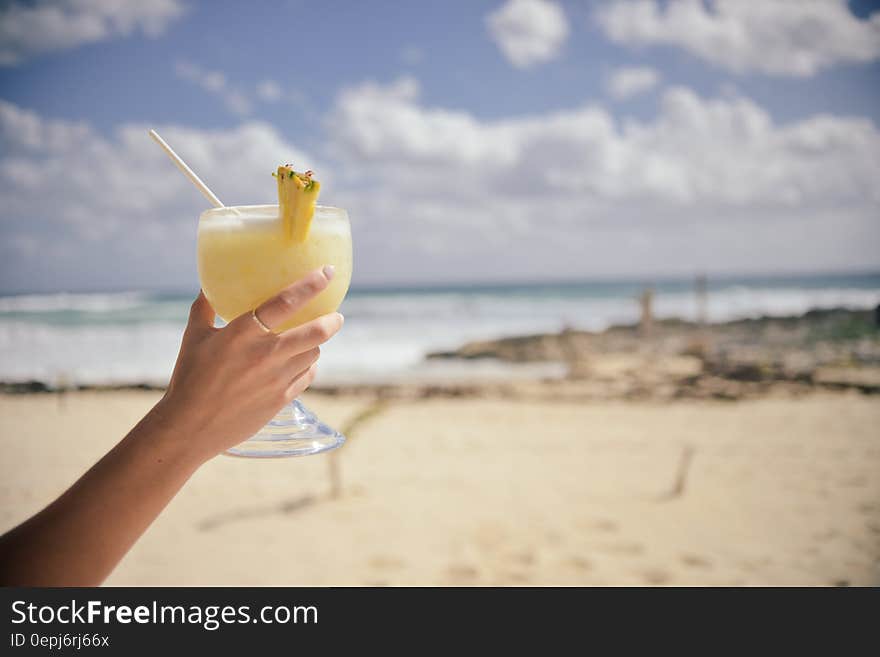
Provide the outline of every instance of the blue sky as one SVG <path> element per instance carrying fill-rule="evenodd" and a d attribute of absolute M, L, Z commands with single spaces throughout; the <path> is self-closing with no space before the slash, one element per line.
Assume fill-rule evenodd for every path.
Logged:
<path fill-rule="evenodd" d="M 157 126 L 227 203 L 271 202 L 272 180 L 263 178 L 278 162 L 299 156 L 326 180 L 322 199 L 348 206 L 355 225 L 357 283 L 416 283 L 690 273 L 694 271 L 755 272 L 878 267 L 880 198 L 868 188 L 880 173 L 880 12 L 877 2 L 762 3 L 700 2 L 625 3 L 534 0 L 431 3 L 391 2 L 201 2 L 177 0 L 112 5 L 102 0 L 8 2 L 0 10 L 0 101 L 4 101 L 0 180 L 1 290 L 154 287 L 192 288 L 195 284 L 194 221 L 203 204 L 145 139 L 145 127 Z M 61 186 L 39 184 L 39 171 L 77 172 Z M 120 170 L 143 173 L 140 181 L 116 179 Z"/>

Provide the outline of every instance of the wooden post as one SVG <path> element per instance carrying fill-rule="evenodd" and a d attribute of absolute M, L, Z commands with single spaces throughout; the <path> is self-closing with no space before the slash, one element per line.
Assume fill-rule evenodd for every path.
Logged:
<path fill-rule="evenodd" d="M 697 322 L 701 330 L 704 330 L 708 322 L 708 304 L 707 281 L 705 274 L 700 274 L 696 276 L 695 283 L 696 313 Z"/>
<path fill-rule="evenodd" d="M 333 450 L 328 456 L 328 472 L 330 483 L 330 499 L 337 499 L 341 496 L 342 487 L 341 474 L 339 460 L 339 450 Z"/>
<path fill-rule="evenodd" d="M 377 398 L 363 409 L 341 428 L 341 432 L 350 441 L 361 424 L 384 410 L 386 403 L 383 399 Z M 340 459 L 341 448 L 327 454 L 327 464 L 330 486 L 329 497 L 336 500 L 341 496 L 343 487 Z"/>
<path fill-rule="evenodd" d="M 705 363 L 710 347 L 709 343 L 708 318 L 708 299 L 707 278 L 705 274 L 699 274 L 695 277 L 694 286 L 697 329 L 695 338 L 692 342 L 690 349 L 693 355 L 696 355 Z"/>
<path fill-rule="evenodd" d="M 650 338 L 653 332 L 653 299 L 654 293 L 653 288 L 647 286 L 642 293 L 639 300 L 641 311 L 639 329 L 642 338 Z"/>
<path fill-rule="evenodd" d="M 695 448 L 689 444 L 685 444 L 682 449 L 671 489 L 659 498 L 663 500 L 670 500 L 680 497 L 684 494 L 691 465 L 695 452 Z"/>
<path fill-rule="evenodd" d="M 70 380 L 65 372 L 60 372 L 56 378 L 56 391 L 57 407 L 60 412 L 64 412 L 67 407 L 66 400 L 67 402 L 67 393 L 70 387 Z"/>
<path fill-rule="evenodd" d="M 574 380 L 589 378 L 589 363 L 586 354 L 581 351 L 577 343 L 576 332 L 569 327 L 565 327 L 559 335 L 559 344 L 567 369 L 566 378 Z"/>

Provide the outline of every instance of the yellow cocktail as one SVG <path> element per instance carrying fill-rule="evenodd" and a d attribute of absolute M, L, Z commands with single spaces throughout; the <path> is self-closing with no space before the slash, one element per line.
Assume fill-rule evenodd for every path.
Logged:
<path fill-rule="evenodd" d="M 262 205 L 208 210 L 201 215 L 198 230 L 198 269 L 202 287 L 215 312 L 226 321 L 250 311 L 310 271 L 328 264 L 335 267 L 335 274 L 328 287 L 278 330 L 284 330 L 336 310 L 347 292 L 352 272 L 352 247 L 350 227 L 346 211 L 338 208 L 320 206 L 316 208 L 308 236 L 304 242 L 292 241 L 286 237 L 281 224 L 278 205 Z"/>
<path fill-rule="evenodd" d="M 198 230 L 198 267 L 202 288 L 216 313 L 227 322 L 249 312 L 310 271 L 328 265 L 335 266 L 335 274 L 327 287 L 277 331 L 290 328 L 336 310 L 347 292 L 352 274 L 352 247 L 350 227 L 347 212 L 338 208 L 317 206 L 303 241 L 291 236 L 283 222 L 277 205 L 216 208 L 201 214 Z M 249 457 L 276 457 L 309 455 L 336 448 L 344 442 L 344 436 L 322 422 L 296 400 L 283 408 L 268 425 L 250 439 L 227 451 L 230 455 Z"/>

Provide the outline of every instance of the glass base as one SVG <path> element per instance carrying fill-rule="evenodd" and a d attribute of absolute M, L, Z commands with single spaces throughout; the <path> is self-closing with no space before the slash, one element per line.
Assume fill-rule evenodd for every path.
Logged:
<path fill-rule="evenodd" d="M 297 399 L 283 408 L 268 424 L 255 435 L 224 453 L 230 456 L 249 458 L 276 458 L 312 455 L 338 448 L 345 442 L 345 436 L 323 423 Z"/>

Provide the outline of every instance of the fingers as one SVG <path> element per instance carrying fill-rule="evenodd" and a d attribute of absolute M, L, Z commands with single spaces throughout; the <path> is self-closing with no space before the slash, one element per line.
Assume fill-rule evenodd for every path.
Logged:
<path fill-rule="evenodd" d="M 311 383 L 317 367 L 317 362 L 320 355 L 320 349 L 315 348 L 285 360 L 282 364 L 269 379 L 278 382 L 279 386 L 276 390 L 283 398 L 282 403 L 288 402 L 306 389 Z M 311 369 L 312 373 L 308 374 Z"/>
<path fill-rule="evenodd" d="M 267 328 L 274 329 L 282 324 L 304 306 L 308 302 L 327 287 L 334 274 L 334 268 L 329 265 L 321 269 L 314 270 L 273 297 L 265 302 L 256 309 L 255 314 Z"/>
<path fill-rule="evenodd" d="M 344 319 L 342 315 L 334 312 L 317 318 L 300 326 L 287 330 L 280 334 L 279 338 L 282 351 L 291 355 L 301 353 L 316 348 L 334 336 L 343 327 Z"/>
<path fill-rule="evenodd" d="M 293 375 L 291 380 L 296 378 L 317 362 L 320 355 L 320 349 L 316 347 L 305 352 L 296 355 L 286 361 L 284 370 Z"/>
<path fill-rule="evenodd" d="M 191 306 L 186 332 L 191 335 L 201 335 L 214 329 L 215 313 L 209 302 L 205 296 L 203 291 L 201 291 Z"/>
<path fill-rule="evenodd" d="M 288 401 L 294 399 L 305 391 L 311 384 L 315 377 L 317 369 L 317 365 L 313 363 L 308 369 L 293 380 L 287 389 L 285 394 Z"/>

